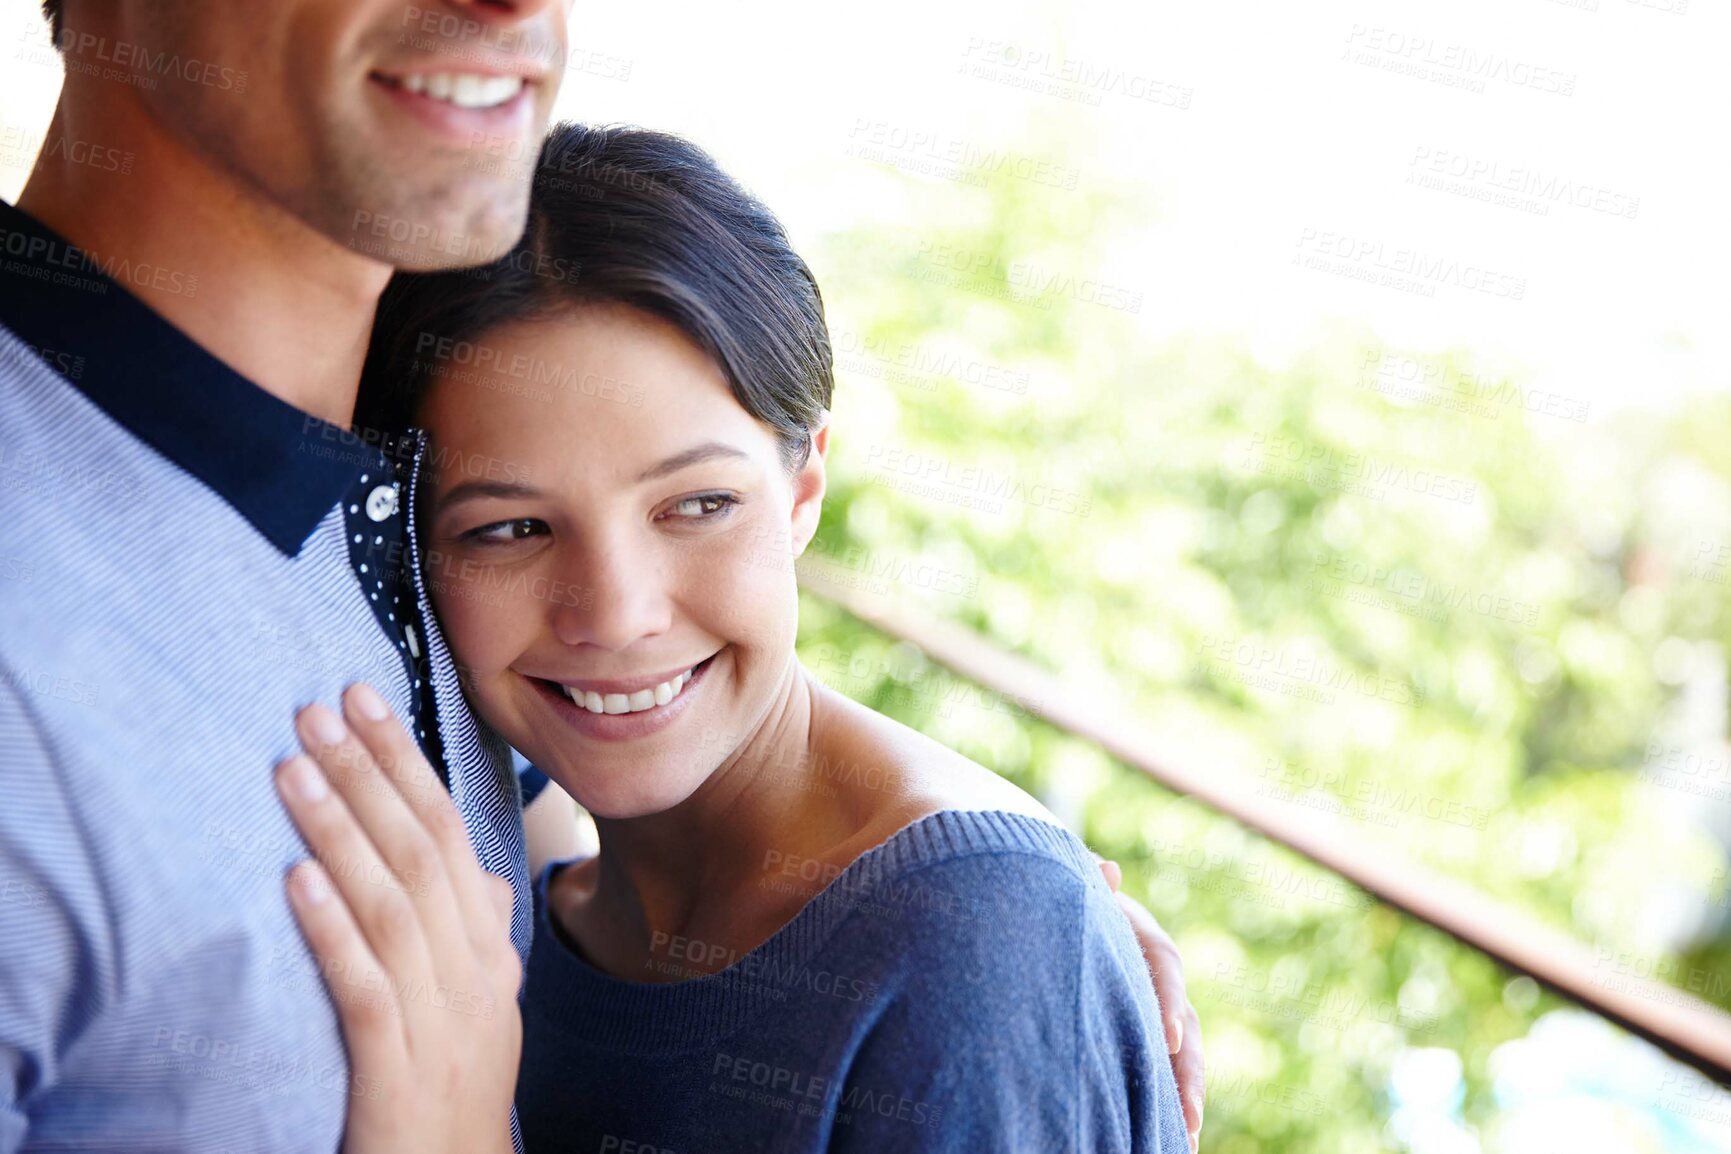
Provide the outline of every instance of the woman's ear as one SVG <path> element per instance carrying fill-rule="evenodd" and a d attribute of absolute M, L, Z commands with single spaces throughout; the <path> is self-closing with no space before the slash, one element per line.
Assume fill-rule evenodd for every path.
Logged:
<path fill-rule="evenodd" d="M 802 555 L 816 532 L 821 517 L 822 501 L 826 487 L 826 459 L 830 424 L 829 413 L 825 411 L 817 428 L 811 432 L 811 449 L 805 462 L 793 477 L 793 491 L 792 522 L 790 540 L 794 557 Z"/>

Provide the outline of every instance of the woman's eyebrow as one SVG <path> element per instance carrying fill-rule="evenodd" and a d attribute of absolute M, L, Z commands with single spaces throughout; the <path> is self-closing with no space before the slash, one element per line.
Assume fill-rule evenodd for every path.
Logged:
<path fill-rule="evenodd" d="M 435 511 L 442 511 L 454 505 L 471 500 L 485 498 L 534 498 L 542 495 L 540 490 L 525 484 L 479 479 L 460 483 L 438 498 L 435 504 Z"/>
<path fill-rule="evenodd" d="M 648 468 L 637 476 L 636 483 L 642 483 L 669 475 L 696 464 L 719 458 L 730 458 L 749 459 L 749 455 L 736 447 L 717 441 L 709 441 L 677 453 Z"/>

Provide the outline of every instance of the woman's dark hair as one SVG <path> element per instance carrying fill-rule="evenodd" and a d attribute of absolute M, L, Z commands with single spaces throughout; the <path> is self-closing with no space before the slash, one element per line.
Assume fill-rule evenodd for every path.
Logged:
<path fill-rule="evenodd" d="M 57 47 L 60 40 L 63 23 L 63 0 L 42 0 L 42 11 L 49 24 L 52 37 Z"/>
<path fill-rule="evenodd" d="M 567 123 L 554 126 L 541 149 L 525 236 L 506 256 L 481 268 L 395 275 L 381 300 L 363 381 L 358 424 L 373 428 L 404 428 L 446 363 L 428 351 L 456 348 L 501 325 L 559 314 L 575 306 L 602 303 L 624 304 L 666 320 L 715 360 L 743 408 L 775 430 L 790 469 L 804 463 L 833 390 L 832 354 L 818 286 L 774 215 L 721 170 L 707 153 L 678 136 L 620 126 L 595 127 Z"/>

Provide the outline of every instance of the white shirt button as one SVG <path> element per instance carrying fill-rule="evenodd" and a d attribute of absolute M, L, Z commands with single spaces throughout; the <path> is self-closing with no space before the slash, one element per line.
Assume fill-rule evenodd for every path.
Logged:
<path fill-rule="evenodd" d="M 411 657 L 418 660 L 420 656 L 420 647 L 415 631 L 412 625 L 405 623 L 404 628 L 405 637 Z"/>
<path fill-rule="evenodd" d="M 368 496 L 366 506 L 367 515 L 375 522 L 382 522 L 392 515 L 398 508 L 398 491 L 394 486 L 381 485 L 374 488 Z"/>

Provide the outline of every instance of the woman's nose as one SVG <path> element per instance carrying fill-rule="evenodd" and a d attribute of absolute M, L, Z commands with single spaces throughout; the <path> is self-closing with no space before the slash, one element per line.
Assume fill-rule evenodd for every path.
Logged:
<path fill-rule="evenodd" d="M 622 547 L 599 553 L 579 551 L 562 569 L 567 588 L 565 597 L 552 599 L 552 623 L 557 640 L 569 646 L 588 644 L 607 650 L 621 650 L 642 639 L 665 632 L 671 624 L 671 598 L 665 588 L 660 567 L 647 558 L 638 557 Z"/>

